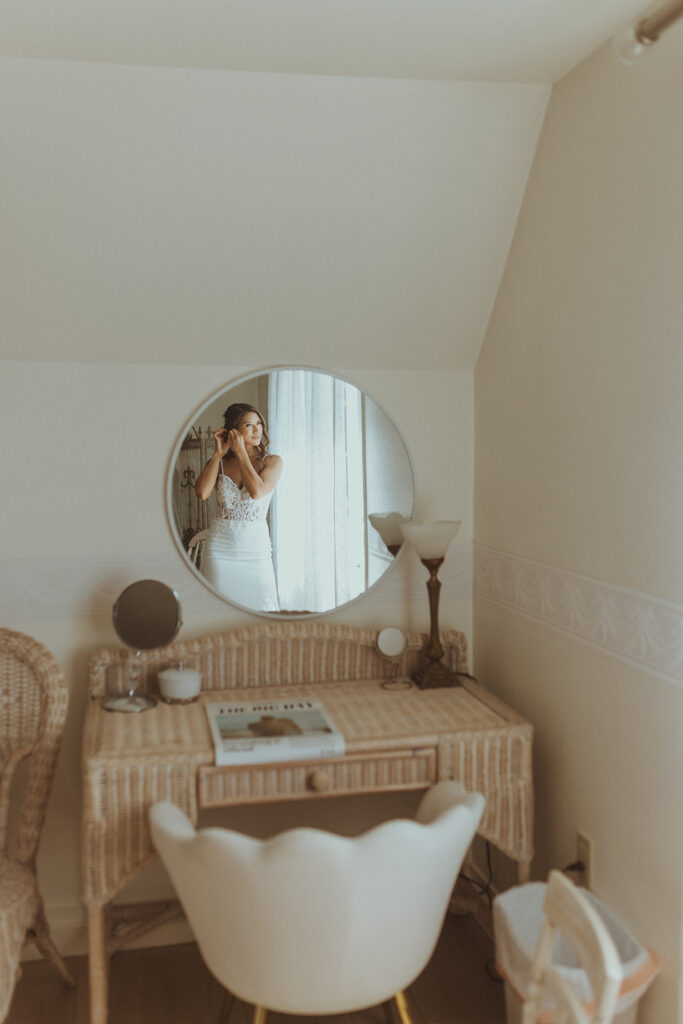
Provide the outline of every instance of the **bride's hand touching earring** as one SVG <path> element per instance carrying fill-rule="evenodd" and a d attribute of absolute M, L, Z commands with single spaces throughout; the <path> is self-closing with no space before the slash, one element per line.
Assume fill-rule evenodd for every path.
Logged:
<path fill-rule="evenodd" d="M 247 452 L 244 438 L 240 432 L 236 429 L 233 429 L 228 432 L 227 444 L 237 458 L 241 455 L 247 456 Z"/>
<path fill-rule="evenodd" d="M 225 430 L 221 428 L 213 432 L 213 436 L 215 444 L 215 452 L 221 459 L 228 453 L 230 446 L 227 435 Z"/>

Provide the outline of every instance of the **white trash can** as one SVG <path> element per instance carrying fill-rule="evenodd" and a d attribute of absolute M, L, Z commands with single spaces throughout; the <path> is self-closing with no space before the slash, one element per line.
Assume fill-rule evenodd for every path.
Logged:
<path fill-rule="evenodd" d="M 522 1002 L 527 989 L 529 974 L 544 917 L 543 906 L 547 884 L 540 882 L 514 887 L 495 898 L 493 908 L 493 918 L 497 968 L 504 980 L 507 1024 L 520 1024 Z M 619 921 L 588 891 L 582 890 L 604 922 L 614 942 L 621 959 L 623 976 L 614 1024 L 635 1024 L 637 1017 L 637 1003 L 658 971 L 658 964 L 652 954 L 635 940 Z M 560 934 L 556 943 L 553 962 L 572 985 L 582 1002 L 587 1005 L 591 999 L 590 983 L 584 970 L 580 968 L 571 948 Z M 552 1005 L 542 1003 L 539 1020 L 544 1024 L 553 1024 Z"/>

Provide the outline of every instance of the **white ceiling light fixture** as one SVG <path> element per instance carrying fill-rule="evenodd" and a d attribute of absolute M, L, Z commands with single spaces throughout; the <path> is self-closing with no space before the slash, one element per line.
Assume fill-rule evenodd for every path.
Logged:
<path fill-rule="evenodd" d="M 637 22 L 627 25 L 614 37 L 613 44 L 615 54 L 621 62 L 630 65 L 637 63 L 647 49 L 658 40 L 662 32 L 683 16 L 683 0 L 671 0 Z"/>

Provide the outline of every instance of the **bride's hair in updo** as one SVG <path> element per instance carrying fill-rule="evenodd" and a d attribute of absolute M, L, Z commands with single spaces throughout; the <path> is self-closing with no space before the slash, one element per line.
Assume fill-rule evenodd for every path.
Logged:
<path fill-rule="evenodd" d="M 252 405 L 245 403 L 234 403 L 229 405 L 224 414 L 224 427 L 226 431 L 238 428 L 245 414 L 252 412 L 256 413 L 262 426 L 263 430 L 261 443 L 257 447 L 262 462 L 268 453 L 268 449 L 270 444 L 270 438 L 268 434 L 265 419 L 259 410 Z"/>

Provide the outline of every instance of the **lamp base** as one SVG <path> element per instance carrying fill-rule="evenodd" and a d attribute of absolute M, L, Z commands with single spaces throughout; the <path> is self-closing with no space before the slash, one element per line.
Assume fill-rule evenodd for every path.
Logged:
<path fill-rule="evenodd" d="M 459 681 L 458 674 L 439 661 L 432 661 L 412 673 L 410 679 L 421 689 L 428 689 L 444 687 L 454 687 L 462 685 Z"/>

